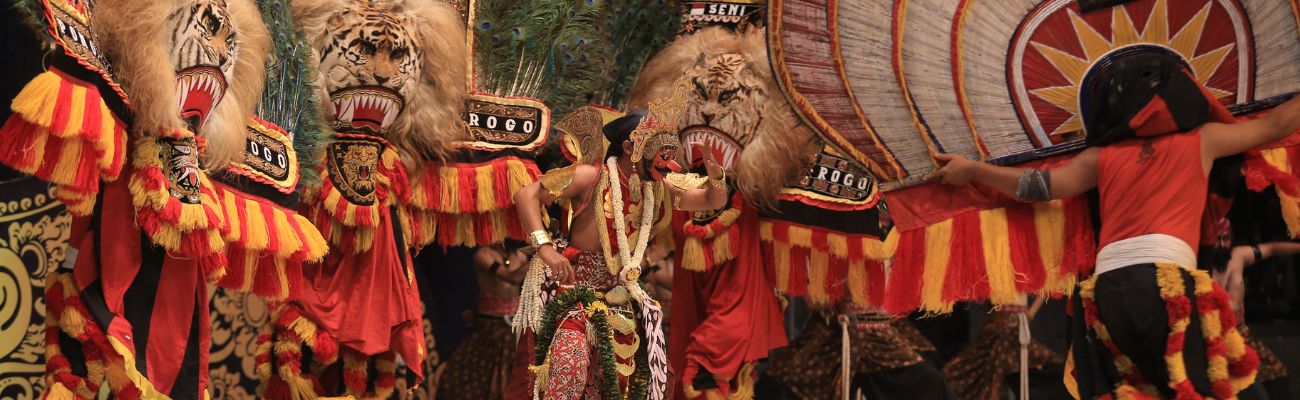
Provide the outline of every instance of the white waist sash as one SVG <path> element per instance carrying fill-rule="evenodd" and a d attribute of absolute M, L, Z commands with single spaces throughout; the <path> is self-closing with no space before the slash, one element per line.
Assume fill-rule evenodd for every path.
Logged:
<path fill-rule="evenodd" d="M 1194 269 L 1197 263 L 1195 252 L 1187 243 L 1180 239 L 1166 234 L 1148 234 L 1111 243 L 1102 248 L 1097 254 L 1095 274 L 1100 274 L 1133 265 L 1160 263 L 1171 263 L 1187 269 Z"/>

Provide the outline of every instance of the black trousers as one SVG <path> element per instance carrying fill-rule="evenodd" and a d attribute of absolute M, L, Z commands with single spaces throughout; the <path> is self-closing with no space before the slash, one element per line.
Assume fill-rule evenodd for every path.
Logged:
<path fill-rule="evenodd" d="M 1139 372 L 1159 390 L 1162 398 L 1174 398 L 1174 391 L 1168 387 L 1169 375 L 1164 356 L 1170 329 L 1165 303 L 1156 280 L 1156 265 L 1142 264 L 1111 271 L 1098 276 L 1094 291 L 1098 317 L 1109 332 L 1112 340 L 1121 352 L 1130 358 Z M 1101 395 L 1111 390 L 1122 381 L 1114 366 L 1109 353 L 1087 329 L 1083 322 L 1080 299 L 1076 296 L 1071 336 L 1081 397 L 1088 399 Z M 1193 300 L 1190 323 L 1185 332 L 1183 355 L 1188 377 L 1196 391 L 1204 395 L 1212 394 L 1207 369 L 1206 343 L 1201 328 L 1201 318 Z M 1239 393 L 1240 399 L 1267 399 L 1257 384 Z M 1184 274 L 1184 290 L 1191 298 L 1194 291 L 1194 282 Z"/>

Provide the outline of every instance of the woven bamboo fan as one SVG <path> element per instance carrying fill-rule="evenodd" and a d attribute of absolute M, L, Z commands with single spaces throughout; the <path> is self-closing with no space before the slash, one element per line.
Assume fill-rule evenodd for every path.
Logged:
<path fill-rule="evenodd" d="M 1079 87 L 1095 66 L 1117 53 L 1132 51 L 1165 51 L 1177 54 L 1194 74 L 1225 104 L 1240 108 L 1274 101 L 1300 87 L 1300 41 L 1296 1 L 1262 0 L 1140 0 L 1083 13 L 1076 0 L 894 0 L 850 1 L 828 0 L 772 0 L 769 43 L 774 68 L 788 97 L 803 117 L 834 145 L 879 176 L 887 190 L 917 183 L 936 167 L 931 155 L 949 151 L 1002 164 L 1020 163 L 1079 148 L 1086 134 L 1079 116 Z"/>

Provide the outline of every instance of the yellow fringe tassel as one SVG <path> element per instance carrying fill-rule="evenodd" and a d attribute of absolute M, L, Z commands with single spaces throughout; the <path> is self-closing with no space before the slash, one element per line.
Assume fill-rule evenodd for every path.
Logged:
<path fill-rule="evenodd" d="M 788 292 L 790 287 L 789 277 L 790 269 L 790 245 L 783 243 L 773 242 L 773 252 L 776 274 L 776 289 L 781 292 Z"/>
<path fill-rule="evenodd" d="M 896 254 L 900 239 L 901 233 L 896 229 L 892 229 L 887 235 L 881 246 L 881 252 L 879 258 L 876 260 L 883 260 L 893 258 Z"/>
<path fill-rule="evenodd" d="M 990 301 L 997 305 L 1018 303 L 1020 297 L 1016 288 L 1017 277 L 1011 261 L 1011 246 L 1005 209 L 997 208 L 980 212 L 981 234 L 983 251 L 987 277 L 990 291 Z"/>
<path fill-rule="evenodd" d="M 831 233 L 826 236 L 826 243 L 827 249 L 830 253 L 830 254 L 839 259 L 844 259 L 848 258 L 848 238 L 841 234 Z"/>
<path fill-rule="evenodd" d="M 713 241 L 712 247 L 713 251 L 713 259 L 715 264 L 721 264 L 734 258 L 731 248 L 730 237 L 729 232 L 725 231 L 716 236 Z"/>
<path fill-rule="evenodd" d="M 458 169 L 452 167 L 439 167 L 438 172 L 438 176 L 441 181 L 440 203 L 436 205 L 438 210 L 454 210 L 458 209 L 458 202 L 462 194 L 459 185 Z"/>
<path fill-rule="evenodd" d="M 494 180 L 493 171 L 491 166 L 481 166 L 475 168 L 476 195 L 477 207 L 475 211 L 482 213 L 497 209 L 496 204 L 494 185 Z M 513 195 L 512 194 L 501 194 L 503 195 Z"/>
<path fill-rule="evenodd" d="M 826 291 L 825 286 L 827 282 L 827 277 L 829 265 L 829 258 L 827 252 L 817 251 L 815 250 L 810 252 L 808 267 L 808 300 L 815 304 L 828 304 L 830 300 L 829 294 Z"/>
<path fill-rule="evenodd" d="M 300 214 L 295 214 L 294 217 L 297 223 L 304 231 L 307 240 L 304 244 L 305 248 L 304 260 L 308 262 L 317 262 L 321 260 L 328 251 L 329 247 L 322 235 L 315 229 L 313 224 L 304 216 Z"/>
<path fill-rule="evenodd" d="M 926 251 L 921 298 L 921 308 L 942 313 L 951 312 L 953 304 L 949 302 L 944 302 L 942 298 L 943 287 L 949 262 L 953 221 L 949 219 L 926 227 L 925 243 Z"/>
<path fill-rule="evenodd" d="M 1041 261 L 1044 267 L 1046 279 L 1042 292 L 1066 292 L 1073 286 L 1075 279 L 1072 275 L 1062 274 L 1061 265 L 1065 236 L 1065 220 L 1064 207 L 1062 201 L 1057 201 L 1034 203 L 1034 220 Z"/>
<path fill-rule="evenodd" d="M 808 228 L 796 226 L 791 226 L 788 230 L 788 238 L 790 245 L 811 249 L 813 248 L 812 237 L 812 230 Z"/>
<path fill-rule="evenodd" d="M 12 101 L 11 108 L 13 112 L 21 115 L 25 119 L 39 126 L 48 127 L 52 125 L 54 111 L 57 105 L 59 87 L 63 78 L 50 70 L 35 76 Z M 59 136 L 68 136 L 66 132 L 52 132 Z"/>
<path fill-rule="evenodd" d="M 756 380 L 754 372 L 754 363 L 743 363 L 735 378 L 736 386 L 727 395 L 723 395 L 720 389 L 707 389 L 702 392 L 698 391 L 690 384 L 685 385 L 683 389 L 684 394 L 689 398 L 696 398 L 702 396 L 707 400 L 745 400 L 752 399 L 755 394 L 754 385 Z M 730 385 L 730 382 L 725 381 L 721 381 L 720 384 Z"/>
<path fill-rule="evenodd" d="M 1289 232 L 1292 237 L 1300 237 L 1300 198 L 1293 197 L 1286 194 L 1279 190 L 1277 190 L 1283 217 L 1287 224 Z M 1275 148 L 1275 149 L 1260 150 L 1261 157 L 1270 165 L 1286 174 L 1291 175 L 1295 172 L 1291 169 L 1287 148 Z"/>
<path fill-rule="evenodd" d="M 507 163 L 509 170 L 509 187 L 512 194 L 536 181 L 536 178 L 524 162 L 517 160 L 509 160 Z"/>
<path fill-rule="evenodd" d="M 867 274 L 865 262 L 861 260 L 850 260 L 847 278 L 850 295 L 855 304 L 865 306 L 869 305 L 867 297 Z"/>
<path fill-rule="evenodd" d="M 117 368 L 109 368 L 109 385 L 115 389 L 119 388 L 124 384 L 130 384 L 136 387 L 141 393 L 141 399 L 171 399 L 157 390 L 148 379 L 135 366 L 135 356 L 128 347 L 121 343 L 117 338 L 110 335 L 107 338 L 114 351 L 122 358 L 122 365 Z"/>
<path fill-rule="evenodd" d="M 687 237 L 684 241 L 682 251 L 682 266 L 685 270 L 700 272 L 705 271 L 705 256 L 701 239 L 693 237 Z"/>
<path fill-rule="evenodd" d="M 67 388 L 60 382 L 56 382 L 47 389 L 45 394 L 43 397 L 44 400 L 76 400 L 76 396 L 72 391 Z"/>

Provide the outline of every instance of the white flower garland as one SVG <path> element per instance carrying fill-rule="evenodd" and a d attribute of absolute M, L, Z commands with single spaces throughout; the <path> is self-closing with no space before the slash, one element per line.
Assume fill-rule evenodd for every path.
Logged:
<path fill-rule="evenodd" d="M 632 268 L 639 269 L 649 243 L 653 221 L 654 203 L 652 183 L 646 182 L 642 184 L 643 199 L 641 224 L 637 239 L 637 244 L 635 252 L 629 254 L 629 240 L 624 213 L 624 206 L 621 190 L 620 174 L 615 157 L 609 157 L 606 162 L 611 188 L 611 199 L 615 223 L 616 237 L 621 264 L 620 278 L 628 282 Z"/>

